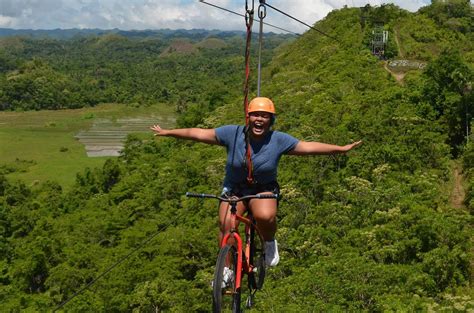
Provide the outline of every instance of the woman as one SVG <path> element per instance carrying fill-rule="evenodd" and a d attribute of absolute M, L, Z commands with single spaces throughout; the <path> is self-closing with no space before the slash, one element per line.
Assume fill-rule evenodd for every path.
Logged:
<path fill-rule="evenodd" d="M 275 108 L 273 103 L 268 97 L 257 97 L 250 102 L 248 107 L 249 127 L 229 125 L 213 129 L 190 128 L 182 129 L 162 129 L 158 124 L 151 127 L 156 136 L 169 136 L 181 139 L 187 139 L 205 143 L 226 146 L 227 154 L 226 174 L 223 186 L 223 193 L 239 196 L 262 193 L 279 193 L 279 188 L 276 180 L 278 162 L 282 154 L 301 155 L 333 154 L 344 153 L 361 144 L 361 141 L 343 146 L 314 142 L 301 141 L 285 133 L 270 130 L 275 118 Z M 238 214 L 243 214 L 247 208 L 251 210 L 265 241 L 265 258 L 267 266 L 276 266 L 279 261 L 277 242 L 274 238 L 277 227 L 276 223 L 277 205 L 277 199 L 253 199 L 245 204 L 241 202 L 237 206 Z M 219 209 L 220 233 L 220 240 L 230 229 L 229 208 L 227 203 L 221 203 Z M 247 164 L 251 164 L 253 176 L 249 177 Z M 250 163 L 247 155 L 248 145 L 250 148 Z"/>

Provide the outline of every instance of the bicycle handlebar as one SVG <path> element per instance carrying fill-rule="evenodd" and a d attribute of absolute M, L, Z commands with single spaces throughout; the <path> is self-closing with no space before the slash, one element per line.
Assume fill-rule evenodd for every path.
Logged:
<path fill-rule="evenodd" d="M 249 199 L 276 199 L 280 196 L 277 194 L 263 194 L 249 195 L 238 198 L 226 198 L 212 194 L 186 192 L 186 196 L 188 197 L 203 198 L 214 198 L 224 202 L 238 202 Z"/>

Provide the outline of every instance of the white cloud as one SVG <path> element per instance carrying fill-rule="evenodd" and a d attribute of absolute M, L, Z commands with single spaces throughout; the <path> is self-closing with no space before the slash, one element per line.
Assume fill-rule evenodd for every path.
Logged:
<path fill-rule="evenodd" d="M 0 15 L 0 27 L 4 28 L 8 28 L 13 27 L 11 26 L 15 24 L 14 23 L 15 19 L 11 17 L 7 16 Z"/>
<path fill-rule="evenodd" d="M 0 0 L 0 27 L 44 29 L 65 28 L 89 28 L 152 29 L 169 28 L 173 29 L 182 28 L 186 29 L 197 28 L 232 30 L 245 30 L 245 24 L 243 18 L 201 3 L 197 0 L 72 0 Z M 372 5 L 379 5 L 386 1 L 378 0 L 275 0 L 270 2 L 273 6 L 311 25 L 325 16 L 333 9 L 338 9 L 344 6 L 363 6 L 368 3 Z M 268 8 L 265 21 L 278 26 L 298 32 L 306 31 L 306 27 Z M 244 0 L 206 0 L 207 2 L 244 14 Z M 429 4 L 430 0 L 397 0 L 392 2 L 408 10 L 415 11 L 421 6 Z M 260 3 L 255 0 L 256 6 Z"/>

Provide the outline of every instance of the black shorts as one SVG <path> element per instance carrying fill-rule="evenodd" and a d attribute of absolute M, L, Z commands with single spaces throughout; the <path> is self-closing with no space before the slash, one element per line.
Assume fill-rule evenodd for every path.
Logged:
<path fill-rule="evenodd" d="M 235 196 L 240 197 L 249 195 L 253 195 L 265 192 L 271 192 L 278 195 L 280 194 L 280 188 L 278 183 L 275 181 L 265 184 L 247 184 L 245 183 L 234 185 L 231 190 L 224 193 L 230 196 Z"/>

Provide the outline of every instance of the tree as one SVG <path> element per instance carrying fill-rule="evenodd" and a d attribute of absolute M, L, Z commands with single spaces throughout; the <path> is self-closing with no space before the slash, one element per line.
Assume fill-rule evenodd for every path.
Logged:
<path fill-rule="evenodd" d="M 424 74 L 425 82 L 422 93 L 421 102 L 429 103 L 434 110 L 437 117 L 442 123 L 446 127 L 449 138 L 449 143 L 455 156 L 459 154 L 461 145 L 465 142 L 467 134 L 466 131 L 474 114 L 474 96 L 472 92 L 472 81 L 474 77 L 474 70 L 464 62 L 459 52 L 453 49 L 447 49 L 442 52 L 438 58 L 429 64 Z"/>

